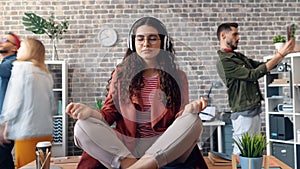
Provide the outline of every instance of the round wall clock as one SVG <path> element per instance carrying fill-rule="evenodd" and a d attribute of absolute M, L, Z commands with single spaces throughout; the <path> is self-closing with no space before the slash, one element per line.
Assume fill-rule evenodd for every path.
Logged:
<path fill-rule="evenodd" d="M 114 29 L 108 28 L 104 28 L 106 29 L 102 29 L 98 34 L 98 39 L 103 46 L 108 47 L 113 46 L 117 41 L 117 33 Z"/>

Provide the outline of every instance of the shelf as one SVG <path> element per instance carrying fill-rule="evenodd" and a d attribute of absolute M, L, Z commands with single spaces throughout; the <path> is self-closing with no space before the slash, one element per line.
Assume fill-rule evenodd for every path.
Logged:
<path fill-rule="evenodd" d="M 67 144 L 68 146 L 67 139 L 67 128 L 68 124 L 67 119 L 65 112 L 65 109 L 67 101 L 68 92 L 67 88 L 68 76 L 67 62 L 64 60 L 58 61 L 54 60 L 56 61 L 45 61 L 46 64 L 53 78 L 54 83 L 53 90 L 54 96 L 56 100 L 57 104 L 57 113 L 52 116 L 53 118 L 53 131 L 52 138 L 53 136 L 52 147 L 52 156 L 55 157 L 62 156 L 66 156 L 67 154 Z"/>
<path fill-rule="evenodd" d="M 290 71 L 276 71 L 278 70 L 274 71 L 272 70 L 271 69 L 270 74 L 281 74 L 290 73 Z"/>
<path fill-rule="evenodd" d="M 56 118 L 63 118 L 63 115 L 54 115 L 51 117 Z"/>
<path fill-rule="evenodd" d="M 286 56 L 282 62 L 278 64 L 286 63 L 290 66 L 288 71 L 281 72 L 276 68 L 272 69 L 271 72 L 264 77 L 265 101 L 265 105 L 266 113 L 265 111 L 266 129 L 266 136 L 268 144 L 267 147 L 267 155 L 280 155 L 280 148 L 285 149 L 289 148 L 289 156 L 284 156 L 290 158 L 286 160 L 289 160 L 293 168 L 300 168 L 298 161 L 299 161 L 300 157 L 300 140 L 297 140 L 297 129 L 300 129 L 300 100 L 299 102 L 300 94 L 299 90 L 300 78 L 300 53 L 294 53 Z M 287 109 L 283 110 L 291 110 L 289 111 L 274 111 L 279 105 L 286 103 L 292 105 Z M 273 57 L 268 56 L 264 58 L 265 63 Z M 277 138 L 293 138 L 295 139 L 286 140 L 274 139 Z M 273 143 L 279 143 L 274 148 Z"/>
<path fill-rule="evenodd" d="M 286 144 L 294 144 L 294 142 L 295 144 L 294 139 L 289 140 L 285 140 L 273 139 L 269 139 L 270 142 L 285 143 Z"/>
<path fill-rule="evenodd" d="M 62 143 L 60 142 L 52 142 L 52 145 L 62 145 Z"/>
<path fill-rule="evenodd" d="M 275 114 L 280 115 L 292 116 L 295 114 L 292 112 L 267 112 L 270 114 L 274 114 L 277 115 Z"/>
<path fill-rule="evenodd" d="M 292 99 L 288 96 L 270 96 L 272 97 L 268 97 L 268 99 Z"/>
<path fill-rule="evenodd" d="M 289 82 L 288 84 L 269 84 L 268 87 L 290 87 L 290 86 Z"/>
<path fill-rule="evenodd" d="M 64 90 L 62 89 L 58 89 L 56 88 L 52 90 L 55 92 L 62 92 Z"/>

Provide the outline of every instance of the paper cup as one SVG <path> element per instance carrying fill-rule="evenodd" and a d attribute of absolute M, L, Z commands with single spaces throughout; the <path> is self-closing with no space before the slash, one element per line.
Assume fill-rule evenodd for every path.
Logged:
<path fill-rule="evenodd" d="M 52 145 L 51 142 L 47 141 L 42 141 L 44 142 L 38 142 L 36 145 L 36 169 L 50 169 L 50 163 L 51 153 L 51 149 Z"/>

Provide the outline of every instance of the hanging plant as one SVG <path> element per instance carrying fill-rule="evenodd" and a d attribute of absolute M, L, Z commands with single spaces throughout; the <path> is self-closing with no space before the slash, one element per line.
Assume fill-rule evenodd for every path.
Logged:
<path fill-rule="evenodd" d="M 68 31 L 69 26 L 69 22 L 65 19 L 65 20 L 60 22 L 56 21 L 53 13 L 51 13 L 51 16 L 47 19 L 44 18 L 34 13 L 25 13 L 25 16 L 22 17 L 23 25 L 26 27 L 25 30 L 33 32 L 35 34 L 46 34 L 51 40 L 53 47 L 52 59 L 57 58 L 57 55 L 56 44 L 59 40 L 63 38 L 63 34 Z"/>

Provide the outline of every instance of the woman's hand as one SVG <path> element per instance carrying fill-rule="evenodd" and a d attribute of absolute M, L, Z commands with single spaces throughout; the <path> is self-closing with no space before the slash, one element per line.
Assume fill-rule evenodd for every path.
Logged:
<path fill-rule="evenodd" d="M 185 106 L 183 114 L 184 113 L 198 113 L 204 110 L 207 106 L 207 100 L 204 98 L 199 99 L 201 100 L 197 100 L 190 103 Z"/>
<path fill-rule="evenodd" d="M 8 122 L 6 122 L 5 125 L 1 125 L 0 128 L 0 146 L 4 144 L 5 143 L 10 143 L 10 140 L 7 139 L 7 136 L 8 132 L 7 134 L 8 130 Z"/>
<path fill-rule="evenodd" d="M 66 113 L 72 117 L 72 118 L 77 119 L 83 119 L 81 120 L 85 119 L 90 118 L 88 117 L 92 116 L 92 112 L 94 111 L 96 111 L 84 104 L 78 103 L 74 103 L 72 102 L 68 104 L 66 108 Z"/>

